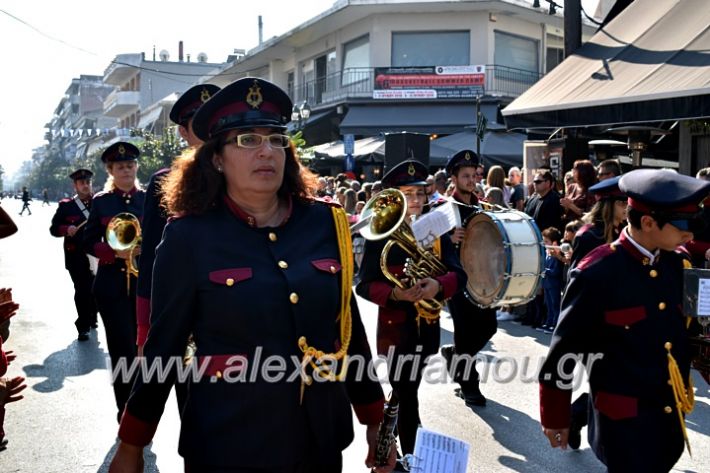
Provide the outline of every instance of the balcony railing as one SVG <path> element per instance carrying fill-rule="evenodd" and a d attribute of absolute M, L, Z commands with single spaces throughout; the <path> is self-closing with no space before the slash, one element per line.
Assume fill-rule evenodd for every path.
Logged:
<path fill-rule="evenodd" d="M 306 100 L 311 106 L 326 105 L 341 102 L 352 99 L 372 98 L 375 77 L 374 68 L 351 68 L 343 71 L 339 71 L 305 83 L 295 88 L 293 100 L 297 103 Z M 515 98 L 523 93 L 541 78 L 543 74 L 499 65 L 486 65 L 485 70 L 485 77 L 484 94 L 489 95 Z"/>
<path fill-rule="evenodd" d="M 108 95 L 104 102 L 104 115 L 110 117 L 120 118 L 130 113 L 132 113 L 138 110 L 140 102 L 140 92 L 136 91 L 115 91 Z"/>

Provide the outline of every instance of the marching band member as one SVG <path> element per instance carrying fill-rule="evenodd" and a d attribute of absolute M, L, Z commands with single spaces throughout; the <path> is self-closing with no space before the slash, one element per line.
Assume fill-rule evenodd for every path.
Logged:
<path fill-rule="evenodd" d="M 481 308 L 469 300 L 463 292 L 457 292 L 448 303 L 454 326 L 454 345 L 442 346 L 442 352 L 453 378 L 461 387 L 454 392 L 471 408 L 486 405 L 486 399 L 480 390 L 478 373 L 474 364 L 466 363 L 466 358 L 474 359 L 497 331 L 496 308 Z M 476 173 L 480 160 L 474 151 L 462 150 L 451 157 L 446 166 L 446 171 L 455 186 L 455 191 L 452 197 L 454 201 L 464 204 L 457 206 L 462 222 L 474 213 L 479 202 L 475 193 Z M 465 228 L 455 228 L 451 235 L 451 241 L 455 244 L 457 258 L 460 262 L 459 247 L 465 235 Z M 456 355 L 459 361 L 454 360 Z"/>
<path fill-rule="evenodd" d="M 138 166 L 136 161 L 139 155 L 138 147 L 126 142 L 117 142 L 107 148 L 100 157 L 105 164 L 109 177 L 104 191 L 94 196 L 88 221 L 85 226 L 83 243 L 86 251 L 99 259 L 99 264 L 93 287 L 93 292 L 105 330 L 112 367 L 116 367 L 119 360 L 125 360 L 126 366 L 130 367 L 136 354 L 135 291 L 135 276 L 129 274 L 129 260 L 140 253 L 140 245 L 133 250 L 114 250 L 106 240 L 107 224 L 119 213 L 129 213 L 140 219 L 142 215 L 145 193 L 139 189 L 136 177 Z M 112 382 L 119 417 L 130 394 L 131 383 L 118 378 Z"/>
<path fill-rule="evenodd" d="M 139 273 L 136 292 L 137 338 L 136 344 L 140 353 L 145 342 L 150 324 L 150 293 L 153 276 L 152 272 L 155 255 L 155 249 L 160 241 L 167 221 L 167 215 L 164 208 L 160 204 L 163 194 L 161 185 L 170 168 L 165 168 L 156 172 L 151 178 L 146 193 L 145 202 L 143 211 L 141 257 L 139 263 Z M 203 142 L 194 133 L 192 126 L 192 120 L 198 108 L 221 88 L 210 84 L 202 84 L 194 86 L 183 93 L 173 106 L 170 112 L 170 118 L 178 127 L 178 132 L 192 150 Z M 182 405 L 183 392 L 179 389 L 178 402 Z"/>
<path fill-rule="evenodd" d="M 398 432 L 403 455 L 413 453 L 417 428 L 420 423 L 418 391 L 427 357 L 436 353 L 439 347 L 440 333 L 438 314 L 425 313 L 415 305 L 420 301 L 435 299 L 442 301 L 451 297 L 465 286 L 466 276 L 458 261 L 449 237 L 445 235 L 436 241 L 432 250 L 448 271 L 444 274 L 421 278 L 408 288 L 400 288 L 385 277 L 380 266 L 380 259 L 387 239 L 366 242 L 357 293 L 379 306 L 377 333 L 377 352 L 385 357 L 392 348 L 394 356 L 389 367 L 389 381 L 400 402 L 398 424 Z M 407 160 L 392 168 L 382 179 L 383 187 L 399 189 L 405 195 L 407 211 L 405 221 L 421 215 L 427 203 L 426 189 L 427 167 L 418 161 Z M 393 246 L 387 257 L 388 271 L 400 279 L 404 278 L 403 269 L 407 254 L 398 246 Z"/>
<path fill-rule="evenodd" d="M 683 288 L 683 270 L 688 261 L 675 249 L 691 239 L 701 220 L 701 203 L 710 193 L 710 183 L 669 171 L 644 169 L 632 171 L 621 178 L 618 188 L 628 196 L 628 225 L 615 242 L 598 247 L 581 260 L 573 271 L 562 301 L 561 317 L 539 376 L 541 421 L 544 433 L 553 447 L 567 448 L 568 442 L 573 370 L 576 358 L 583 357 L 589 371 L 592 408 L 590 415 L 589 441 L 595 453 L 611 472 L 651 471 L 668 472 L 682 455 L 685 433 L 684 415 L 692 409 L 692 385 L 688 384 L 691 357 L 688 333 L 689 322 L 682 312 Z"/>
<path fill-rule="evenodd" d="M 65 267 L 69 273 L 74 285 L 74 299 L 78 317 L 75 322 L 78 333 L 78 341 L 88 341 L 91 327 L 96 327 L 97 317 L 97 310 L 92 291 L 94 276 L 91 271 L 89 259 L 84 251 L 83 245 L 84 227 L 88 218 L 92 199 L 92 180 L 93 173 L 87 169 L 79 169 L 70 174 L 76 194 L 71 198 L 61 199 L 50 226 L 50 234 L 56 237 L 64 237 L 63 246 L 65 261 Z"/>
<path fill-rule="evenodd" d="M 353 440 L 351 404 L 366 429 L 369 444 L 368 467 L 374 462 L 374 445 L 379 423 L 383 416 L 383 393 L 376 379 L 356 379 L 357 369 L 341 370 L 346 355 L 372 359 L 352 290 L 352 255 L 347 217 L 339 207 L 315 201 L 310 195 L 316 179 L 299 163 L 294 146 L 284 133 L 293 105 L 284 91 L 264 79 L 242 78 L 219 91 L 197 111 L 192 124 L 195 135 L 204 141 L 192 156 L 179 157 L 162 186 L 169 214 L 181 216 L 168 223 L 156 254 L 151 301 L 151 325 L 143 352 L 148 365 L 182 357 L 190 333 L 198 346 L 192 363 L 204 369 L 206 375 L 188 379 L 189 396 L 183 408 L 179 452 L 185 459 L 186 472 L 340 472 L 342 467 L 341 451 Z M 142 471 L 142 451 L 154 435 L 175 373 L 170 380 L 137 378 L 119 428 L 120 441 L 110 471 Z M 269 372 L 261 364 L 266 359 L 281 360 L 283 369 Z M 292 377 L 293 359 L 302 363 L 303 371 Z M 327 360 L 338 360 L 339 366 L 325 370 Z M 275 418 L 278 428 L 264 421 Z"/>

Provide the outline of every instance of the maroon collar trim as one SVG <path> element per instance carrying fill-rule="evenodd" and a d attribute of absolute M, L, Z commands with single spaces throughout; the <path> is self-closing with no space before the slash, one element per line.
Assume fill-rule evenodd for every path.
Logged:
<path fill-rule="evenodd" d="M 652 264 L 647 255 L 644 255 L 630 240 L 630 238 L 627 233 L 627 229 L 624 229 L 617 240 L 610 245 L 615 249 L 616 246 L 620 246 L 626 250 L 634 259 L 638 260 L 641 264 L 646 265 Z M 656 256 L 656 261 L 658 260 L 658 256 Z"/>
<path fill-rule="evenodd" d="M 247 213 L 226 194 L 223 195 L 223 200 L 234 216 L 243 221 L 252 228 L 256 228 L 257 224 L 255 217 Z M 289 194 L 288 199 L 288 210 L 286 215 L 282 222 L 277 226 L 282 226 L 286 224 L 292 214 L 293 208 L 293 199 Z"/>

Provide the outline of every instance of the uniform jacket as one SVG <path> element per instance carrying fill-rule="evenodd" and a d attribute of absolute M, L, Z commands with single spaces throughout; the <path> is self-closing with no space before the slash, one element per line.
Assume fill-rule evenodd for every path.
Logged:
<path fill-rule="evenodd" d="M 559 323 L 554 333 L 548 355 L 540 373 L 540 404 L 542 425 L 548 428 L 565 428 L 569 426 L 571 391 L 558 372 L 558 365 L 566 354 L 602 354 L 602 358 L 594 361 L 589 379 L 595 416 L 616 421 L 638 417 L 650 412 L 656 415 L 674 404 L 669 378 L 666 342 L 672 343 L 672 351 L 687 386 L 690 358 L 686 320 L 681 311 L 683 256 L 674 252 L 660 251 L 653 265 L 633 246 L 625 230 L 616 242 L 598 247 L 586 256 L 571 273 L 571 279 L 563 297 Z M 599 428 L 591 444 L 599 456 L 609 432 Z M 571 373 L 572 363 L 563 364 L 563 373 Z M 674 409 L 669 415 L 678 416 Z"/>
<path fill-rule="evenodd" d="M 413 351 L 417 345 L 423 345 L 423 356 L 433 354 L 438 350 L 439 338 L 439 321 L 428 324 L 422 319 L 418 328 L 416 323 L 417 313 L 413 303 L 404 301 L 393 301 L 389 298 L 394 286 L 383 274 L 380 267 L 380 256 L 388 239 L 374 241 L 366 241 L 359 282 L 356 289 L 359 295 L 379 306 L 377 337 L 378 354 L 387 355 L 390 346 L 396 346 L 406 351 Z M 450 271 L 435 278 L 441 283 L 444 299 L 450 298 L 466 285 L 466 275 L 458 260 L 458 256 L 447 234 L 441 238 L 441 260 Z M 404 276 L 403 272 L 406 255 L 398 245 L 394 245 L 389 253 L 387 262 L 388 270 L 399 278 Z"/>
<path fill-rule="evenodd" d="M 85 229 L 85 225 L 80 228 L 72 237 L 68 236 L 67 231 L 70 226 L 78 226 L 87 220 L 82 211 L 73 198 L 65 198 L 60 201 L 50 226 L 50 234 L 56 237 L 64 237 L 63 246 L 65 258 L 65 266 L 68 270 L 76 260 L 79 259 L 85 262 L 86 258 L 82 243 Z M 91 199 L 83 203 L 87 210 L 91 210 Z"/>
<path fill-rule="evenodd" d="M 116 258 L 114 251 L 105 240 L 106 228 L 109 221 L 118 213 L 125 212 L 131 213 L 140 219 L 142 215 L 145 195 L 144 191 L 134 188 L 129 192 L 125 193 L 117 189 L 98 193 L 94 196 L 88 221 L 84 228 L 84 235 L 83 242 L 85 251 L 99 258 L 99 267 L 94 284 L 94 293 L 96 297 L 103 297 L 107 298 L 118 297 L 126 293 L 125 264 L 121 259 Z"/>
<path fill-rule="evenodd" d="M 160 205 L 162 196 L 161 184 L 170 169 L 162 169 L 152 176 L 146 192 L 142 224 L 142 241 L 139 268 L 139 274 L 136 291 L 137 345 L 142 346 L 145 342 L 150 324 L 150 294 L 152 282 L 152 272 L 155 256 L 155 249 L 161 240 L 164 228 L 167 222 L 167 211 Z"/>
<path fill-rule="evenodd" d="M 301 377 L 289 378 L 294 370 L 293 359 L 300 361 L 299 337 L 306 336 L 308 344 L 331 354 L 339 347 L 339 324 L 341 269 L 337 238 L 331 210 L 325 203 L 293 201 L 288 219 L 278 227 L 257 228 L 254 221 L 227 198 L 204 215 L 183 217 L 169 222 L 156 252 L 151 303 L 151 324 L 144 350 L 148 363 L 182 356 L 190 333 L 197 344 L 196 366 L 206 366 L 208 377 L 188 381 L 188 397 L 183 411 L 179 453 L 190 461 L 218 466 L 265 467 L 294 464 L 301 461 L 309 440 L 325 453 L 341 452 L 353 439 L 351 403 L 363 424 L 377 424 L 382 419 L 383 393 L 376 379 L 356 382 L 357 369 L 349 369 L 347 382 L 315 382 L 306 388 L 300 405 Z M 132 445 L 146 445 L 153 436 L 173 382 L 137 380 L 122 420 L 119 437 Z M 351 301 L 352 331 L 349 353 L 370 361 L 370 351 L 354 297 Z M 269 383 L 254 367 L 262 371 L 265 358 L 276 355 L 286 360 L 286 377 Z M 226 382 L 224 375 L 234 355 L 242 355 L 244 363 L 235 368 L 246 377 L 240 382 Z"/>

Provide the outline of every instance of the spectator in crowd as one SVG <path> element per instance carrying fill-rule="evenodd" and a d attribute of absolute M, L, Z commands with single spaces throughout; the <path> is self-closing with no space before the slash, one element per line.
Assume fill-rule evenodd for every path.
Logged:
<path fill-rule="evenodd" d="M 367 195 L 366 191 L 362 190 L 361 190 L 356 193 L 356 202 L 367 202 Z"/>
<path fill-rule="evenodd" d="M 334 199 L 335 200 L 342 206 L 344 207 L 345 205 L 345 192 L 349 189 L 345 186 L 341 186 L 337 188 Z"/>
<path fill-rule="evenodd" d="M 564 221 L 566 222 L 580 218 L 591 209 L 595 202 L 594 196 L 589 192 L 589 188 L 596 183 L 596 171 L 590 160 L 576 160 L 572 168 L 574 183 L 569 188 L 564 198 L 560 199 L 560 203 L 565 210 L 564 217 Z"/>
<path fill-rule="evenodd" d="M 373 196 L 383 190 L 382 182 L 378 180 L 373 183 L 371 192 Z"/>
<path fill-rule="evenodd" d="M 710 181 L 710 167 L 706 167 L 699 170 L 696 175 L 696 178 Z"/>
<path fill-rule="evenodd" d="M 361 185 L 359 181 L 355 180 L 354 180 L 350 182 L 350 189 L 354 190 L 356 193 L 360 191 L 361 189 Z"/>
<path fill-rule="evenodd" d="M 614 159 L 608 159 L 599 163 L 597 170 L 597 175 L 598 181 L 601 181 L 621 175 L 621 169 L 620 165 L 618 161 Z"/>
<path fill-rule="evenodd" d="M 534 175 L 533 183 L 536 192 L 528 198 L 524 209 L 525 213 L 532 217 L 537 224 L 539 228 L 545 228 L 554 227 L 559 229 L 562 228 L 561 220 L 562 218 L 562 209 L 560 205 L 560 196 L 555 187 L 555 182 L 554 177 L 550 171 L 546 169 L 540 169 Z"/>
<path fill-rule="evenodd" d="M 505 185 L 505 173 L 504 169 L 500 166 L 494 164 L 489 170 L 486 181 L 485 189 L 486 193 L 491 188 L 498 188 L 502 190 L 503 196 L 503 202 L 509 202 L 511 194 L 511 189 Z"/>
<path fill-rule="evenodd" d="M 476 170 L 475 177 L 476 182 L 475 183 L 475 188 L 474 193 L 479 200 L 485 199 L 485 184 L 484 180 L 485 174 L 485 169 L 483 164 L 480 162 Z"/>
<path fill-rule="evenodd" d="M 485 201 L 489 204 L 494 205 L 505 208 L 508 208 L 508 205 L 504 195 L 504 191 L 497 187 L 488 187 L 485 194 Z"/>
<path fill-rule="evenodd" d="M 439 170 L 434 174 L 434 178 L 435 190 L 440 194 L 438 195 L 444 196 L 446 193 L 448 185 L 448 178 L 445 170 Z"/>
<path fill-rule="evenodd" d="M 425 191 L 428 197 L 428 201 L 430 204 L 436 202 L 442 198 L 442 195 L 438 191 L 435 185 L 435 178 L 433 175 L 429 175 L 426 180 Z"/>
<path fill-rule="evenodd" d="M 326 194 L 332 198 L 335 194 L 336 187 L 335 184 L 335 178 L 329 175 L 326 179 Z"/>
<path fill-rule="evenodd" d="M 364 182 L 362 189 L 365 193 L 365 202 L 369 201 L 372 196 L 372 191 L 373 183 L 367 182 L 365 184 Z"/>
<path fill-rule="evenodd" d="M 516 210 L 522 211 L 524 207 L 525 193 L 525 186 L 522 182 L 522 175 L 520 169 L 514 165 L 508 172 L 508 180 L 507 184 L 512 190 L 509 201 L 510 207 Z"/>
<path fill-rule="evenodd" d="M 355 210 L 357 199 L 356 191 L 352 189 L 347 189 L 344 193 L 344 201 L 343 206 L 347 214 L 351 216 L 355 214 Z"/>
<path fill-rule="evenodd" d="M 559 247 L 561 236 L 560 231 L 554 227 L 549 227 L 542 232 L 544 243 L 547 247 L 544 266 L 544 275 L 543 282 L 544 300 L 547 313 L 546 321 L 536 330 L 542 331 L 547 334 L 551 334 L 556 326 L 559 316 L 563 273 L 565 258 Z"/>
<path fill-rule="evenodd" d="M 326 196 L 327 194 L 327 179 L 324 177 L 319 177 L 318 180 L 317 196 L 322 198 Z"/>
<path fill-rule="evenodd" d="M 710 202 L 706 201 L 703 210 L 703 217 L 705 224 L 705 228 L 695 233 L 693 239 L 685 245 L 692 258 L 692 263 L 694 267 L 703 268 L 709 268 L 710 254 Z M 696 175 L 696 178 L 710 182 L 710 166 L 699 170 Z"/>
<path fill-rule="evenodd" d="M 574 179 L 573 172 L 569 171 L 565 173 L 564 178 L 564 196 L 565 194 L 566 196 L 570 189 L 570 186 L 574 184 Z"/>

